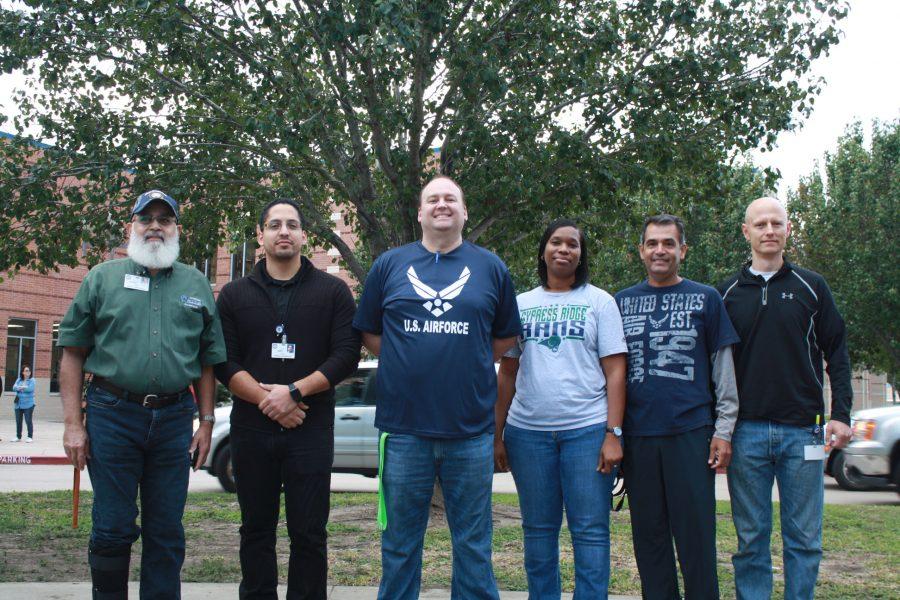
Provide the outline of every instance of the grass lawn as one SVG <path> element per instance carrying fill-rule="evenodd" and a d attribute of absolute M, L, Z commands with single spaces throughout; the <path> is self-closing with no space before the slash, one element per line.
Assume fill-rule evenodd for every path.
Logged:
<path fill-rule="evenodd" d="M 82 492 L 80 528 L 72 530 L 69 492 L 0 494 L 0 581 L 85 581 L 90 579 L 86 563 L 92 494 Z M 855 598 L 879 599 L 900 598 L 900 510 L 895 506 L 855 506 L 825 505 L 824 552 L 817 598 L 842 599 Z M 235 495 L 223 493 L 191 493 L 188 500 L 184 520 L 187 539 L 187 555 L 183 573 L 184 581 L 213 582 L 239 581 L 240 573 L 237 552 L 240 515 Z M 333 493 L 329 531 L 330 580 L 336 585 L 377 585 L 380 576 L 379 533 L 375 525 L 376 495 L 363 493 Z M 519 511 L 515 494 L 494 495 L 494 567 L 500 588 L 510 590 L 526 590 Z M 626 509 L 611 516 L 611 593 L 640 595 L 640 587 L 631 547 L 629 513 Z M 451 542 L 444 516 L 437 511 L 432 516 L 425 542 L 423 588 L 449 587 L 451 570 Z M 723 598 L 734 597 L 733 578 L 730 555 L 737 545 L 728 502 L 717 502 L 719 574 Z M 573 590 L 573 560 L 568 532 L 564 527 L 561 538 L 561 558 L 564 590 Z M 779 535 L 773 537 L 773 558 L 776 574 L 776 594 L 782 594 L 782 549 Z M 283 581 L 287 570 L 288 540 L 283 525 L 278 534 L 278 554 Z M 140 545 L 138 541 L 132 561 L 132 577 L 138 577 Z M 780 528 L 776 507 L 775 530 Z"/>

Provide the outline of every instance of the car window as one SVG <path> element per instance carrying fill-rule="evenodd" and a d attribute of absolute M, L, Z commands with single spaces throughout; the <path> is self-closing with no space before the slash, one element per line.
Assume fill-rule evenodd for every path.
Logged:
<path fill-rule="evenodd" d="M 366 406 L 366 401 L 367 389 L 371 371 L 370 369 L 358 369 L 355 373 L 346 379 L 335 388 L 335 398 L 336 406 Z"/>
<path fill-rule="evenodd" d="M 365 398 L 365 404 L 368 406 L 376 406 L 376 391 L 377 387 L 376 380 L 376 375 L 377 369 L 370 369 L 369 371 L 367 392 Z"/>

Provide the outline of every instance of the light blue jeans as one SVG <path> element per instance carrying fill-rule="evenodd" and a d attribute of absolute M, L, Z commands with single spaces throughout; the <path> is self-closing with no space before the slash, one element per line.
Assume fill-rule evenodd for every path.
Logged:
<path fill-rule="evenodd" d="M 440 479 L 453 549 L 451 598 L 462 600 L 499 600 L 491 559 L 492 519 L 493 433 L 486 433 L 472 438 L 456 439 L 435 439 L 403 434 L 391 434 L 387 439 L 382 477 L 388 520 L 387 528 L 382 534 L 382 576 L 378 596 L 379 600 L 416 600 L 420 589 L 423 545 L 435 480 Z"/>
<path fill-rule="evenodd" d="M 564 507 L 573 545 L 575 566 L 575 600 L 606 598 L 608 593 L 610 553 L 609 518 L 611 494 L 616 472 L 606 475 L 597 471 L 601 447 L 606 436 L 605 423 L 570 430 L 552 431 L 527 430 L 507 424 L 504 433 L 504 442 L 519 497 L 524 535 L 525 563 L 530 600 L 559 600 L 561 593 L 559 558 L 559 537 Z"/>
<path fill-rule="evenodd" d="M 767 600 L 771 597 L 773 582 L 770 545 L 772 525 L 772 510 L 771 493 L 774 479 L 778 484 L 784 561 L 785 599 L 805 600 L 813 598 L 822 551 L 821 543 L 824 490 L 823 460 L 804 460 L 804 445 L 822 444 L 823 432 L 814 425 L 800 427 L 759 420 L 739 420 L 732 437 L 733 455 L 728 471 L 728 482 L 732 505 L 733 518 L 738 538 L 738 551 L 732 558 L 738 600 Z"/>

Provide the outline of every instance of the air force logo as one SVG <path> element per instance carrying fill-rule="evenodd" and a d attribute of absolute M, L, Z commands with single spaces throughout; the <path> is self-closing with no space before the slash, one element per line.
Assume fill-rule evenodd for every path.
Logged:
<path fill-rule="evenodd" d="M 438 292 L 421 281 L 418 277 L 413 267 L 411 265 L 406 273 L 416 294 L 422 298 L 427 300 L 423 305 L 426 310 L 436 317 L 439 317 L 451 309 L 453 305 L 448 300 L 454 299 L 459 295 L 470 276 L 469 268 L 465 266 L 458 279 L 445 288 Z"/>

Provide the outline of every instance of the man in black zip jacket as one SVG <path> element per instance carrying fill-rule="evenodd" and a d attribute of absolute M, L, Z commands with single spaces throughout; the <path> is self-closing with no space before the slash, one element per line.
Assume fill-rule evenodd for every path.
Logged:
<path fill-rule="evenodd" d="M 742 230 L 751 247 L 752 261 L 718 287 L 741 342 L 733 349 L 740 400 L 738 422 L 732 438 L 733 457 L 727 473 L 733 516 L 738 538 L 738 551 L 733 557 L 737 599 L 769 599 L 773 590 L 770 545 L 772 514 L 771 496 L 773 480 L 777 480 L 780 498 L 786 599 L 812 600 L 821 556 L 824 440 L 841 449 L 850 439 L 849 421 L 852 400 L 851 375 L 844 324 L 825 281 L 819 274 L 799 268 L 784 260 L 784 247 L 791 228 L 785 209 L 775 198 L 760 198 L 748 205 Z M 830 421 L 825 425 L 822 358 L 826 362 L 832 391 Z"/>
<path fill-rule="evenodd" d="M 262 210 L 257 231 L 258 241 L 266 253 L 249 276 L 231 282 L 223 288 L 216 303 L 221 314 L 228 361 L 216 367 L 216 376 L 235 394 L 231 420 L 231 450 L 238 500 L 241 508 L 240 555 L 242 578 L 238 595 L 243 599 L 277 599 L 276 531 L 282 486 L 285 494 L 285 511 L 290 543 L 287 598 L 325 600 L 327 593 L 327 560 L 326 537 L 333 456 L 334 386 L 354 371 L 360 358 L 360 341 L 352 326 L 356 306 L 346 283 L 317 269 L 300 253 L 304 240 L 299 207 L 290 200 L 274 200 Z"/>

